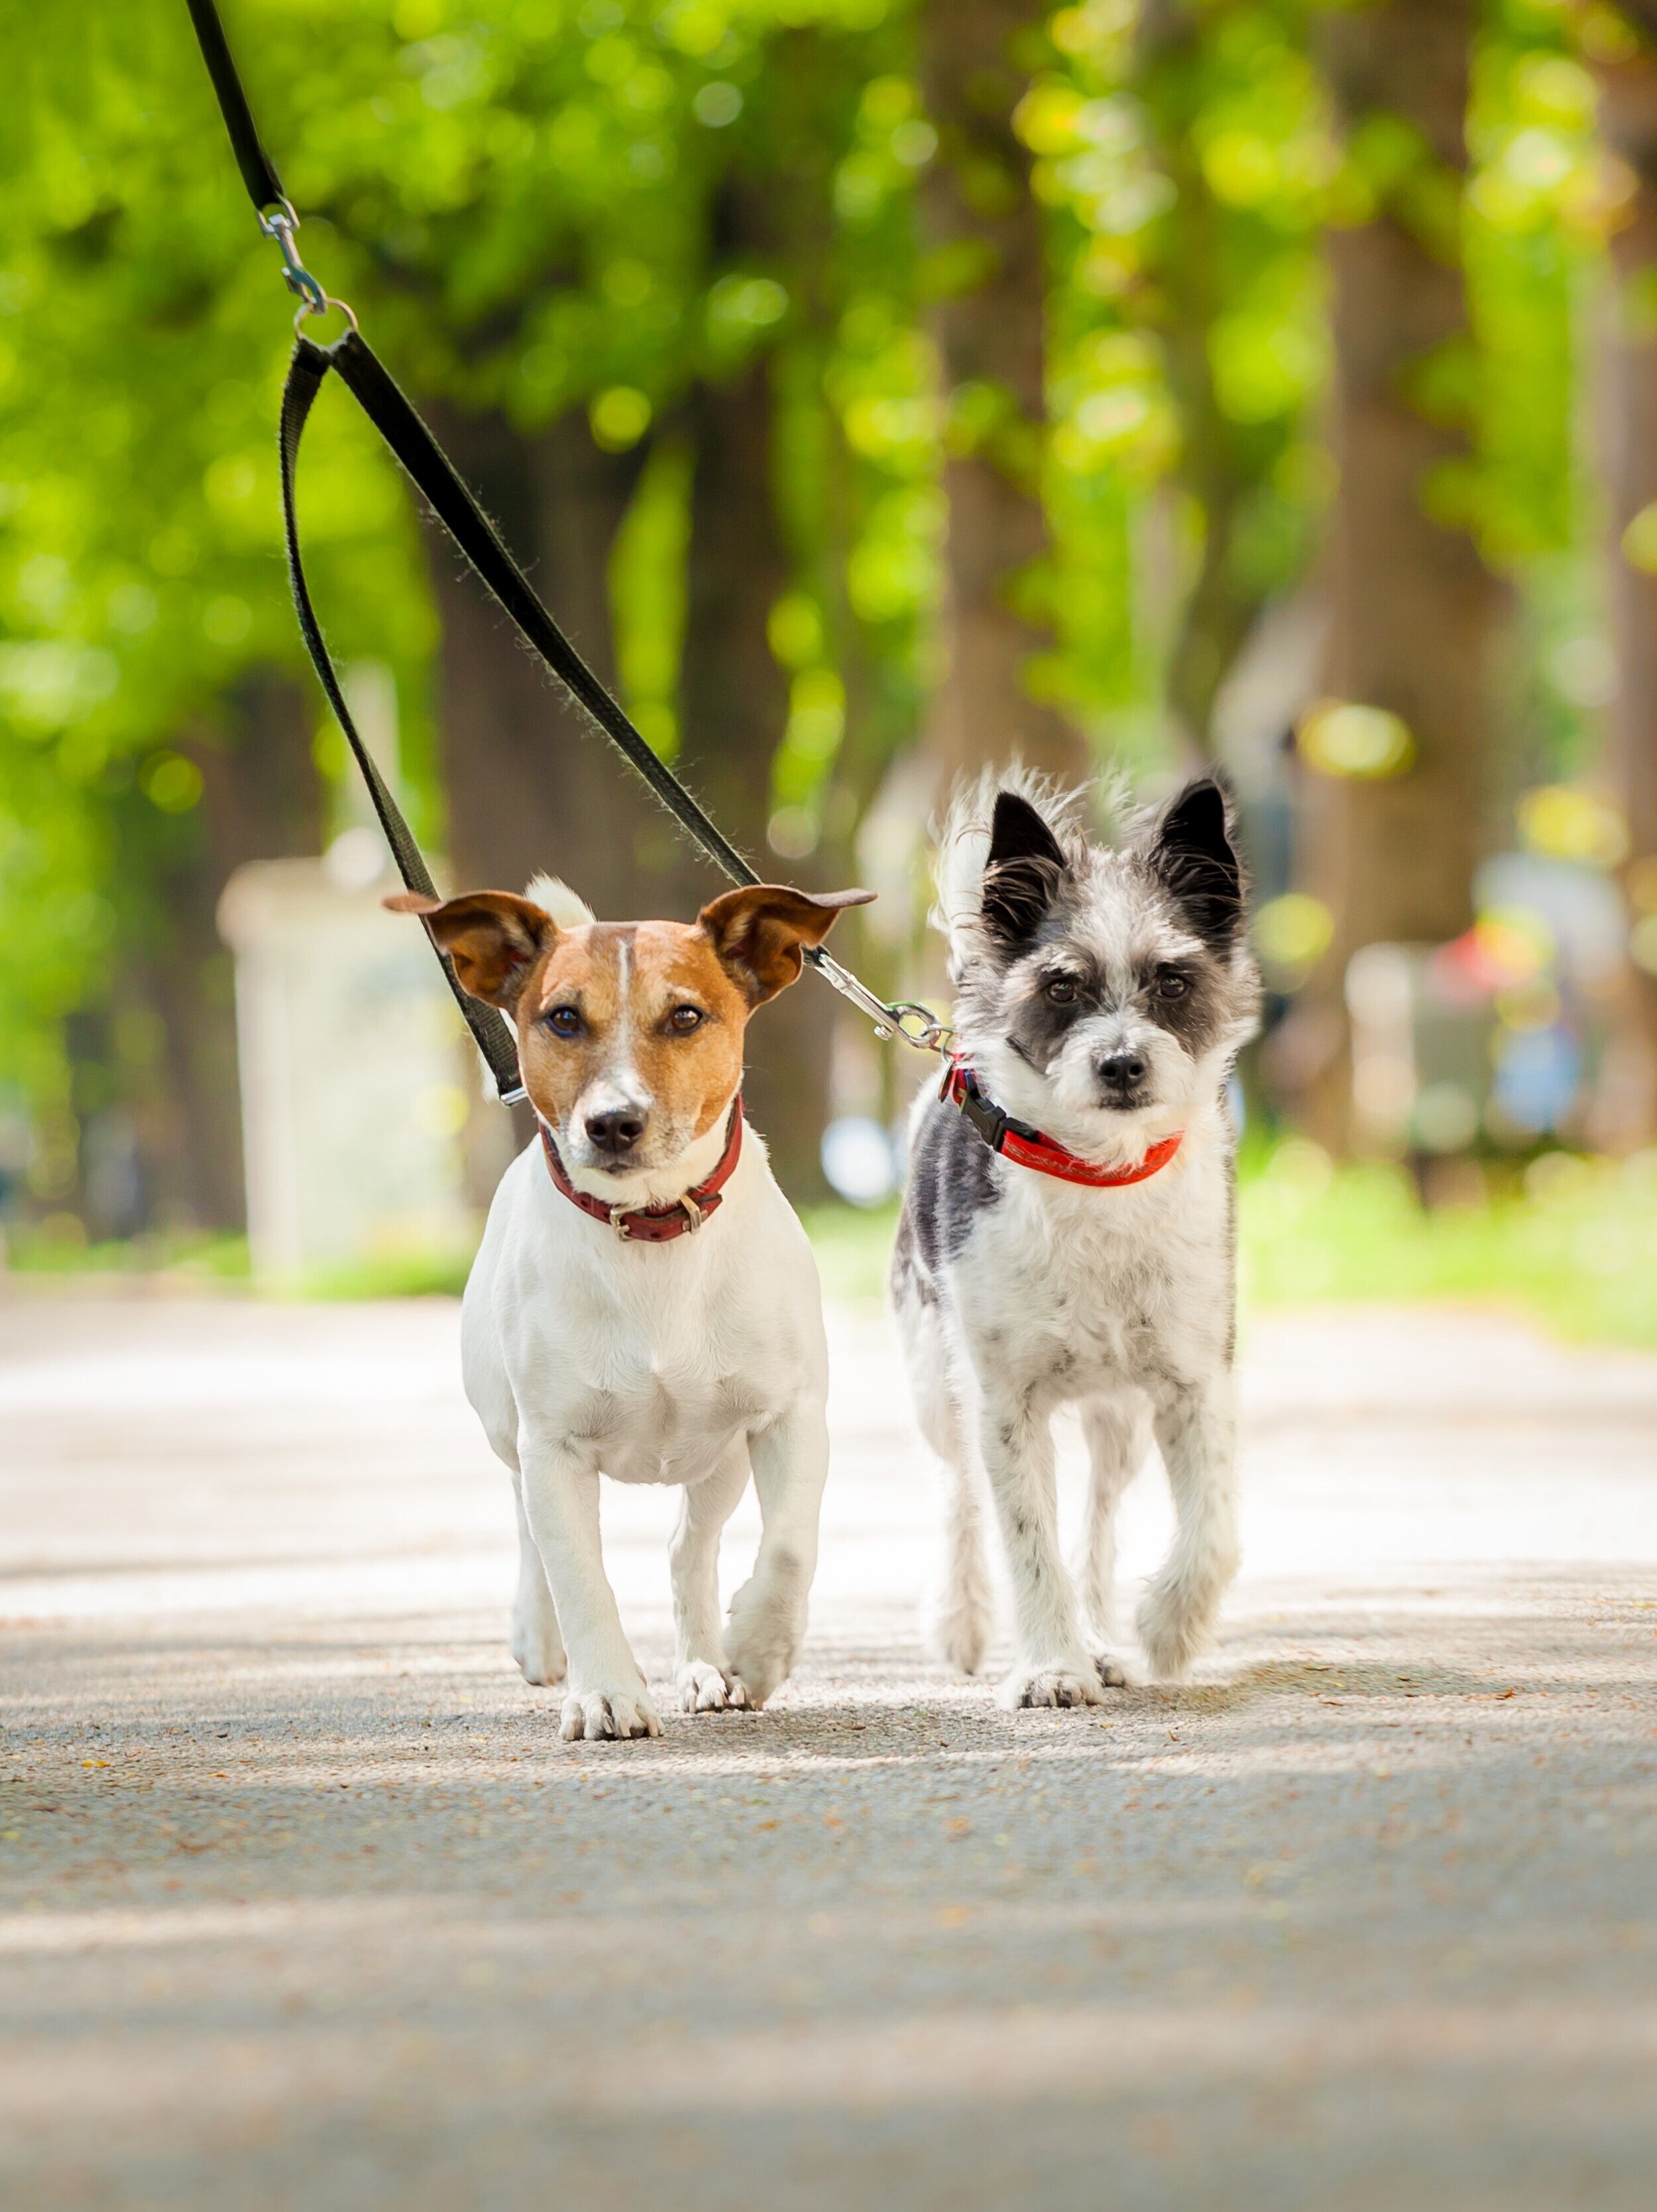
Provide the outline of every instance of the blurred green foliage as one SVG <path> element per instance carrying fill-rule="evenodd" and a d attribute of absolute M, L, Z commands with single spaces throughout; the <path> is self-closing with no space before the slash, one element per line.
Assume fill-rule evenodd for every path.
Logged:
<path fill-rule="evenodd" d="M 776 497 L 796 574 L 769 632 L 791 698 L 773 767 L 773 799 L 807 850 L 831 800 L 856 815 L 894 753 L 914 740 L 936 659 L 946 452 L 997 434 L 989 387 L 942 398 L 928 308 L 974 272 L 928 250 L 919 198 L 938 143 L 917 81 L 917 0 L 230 0 L 225 11 L 262 126 L 304 220 L 305 257 L 414 391 L 458 409 L 500 408 L 525 433 L 579 407 L 604 447 L 652 447 L 610 571 L 622 683 L 652 744 L 673 750 L 689 483 L 674 412 L 692 383 L 767 357 L 777 399 Z M 1319 66 L 1313 0 L 1197 0 L 1143 12 L 1129 0 L 1081 0 L 1046 19 L 1017 118 L 1052 237 L 1049 434 L 1031 459 L 1053 525 L 1051 562 L 1031 583 L 1053 636 L 1030 680 L 1140 771 L 1167 762 L 1172 714 L 1200 740 L 1213 695 L 1259 611 L 1305 574 L 1332 483 L 1319 428 L 1331 365 L 1322 234 L 1391 208 L 1466 269 L 1472 339 L 1419 367 L 1417 403 L 1473 424 L 1472 460 L 1432 487 L 1435 509 L 1520 580 L 1525 612 L 1513 726 L 1533 774 L 1575 769 L 1596 742 L 1594 510 L 1582 455 L 1584 326 L 1618 189 L 1593 138 L 1592 79 L 1574 46 L 1585 11 L 1550 0 L 1491 0 L 1477 57 L 1466 193 L 1384 116 L 1340 142 Z M 66 1018 L 108 1000 L 112 949 L 155 925 L 146 860 L 185 834 L 201 795 L 200 748 L 228 741 L 227 699 L 250 669 L 300 667 L 280 562 L 273 425 L 289 328 L 273 251 L 254 230 L 180 0 L 61 0 L 0 20 L 0 1087 L 33 1119 L 35 1186 L 49 1194 L 75 1142 Z M 318 597 L 339 654 L 381 660 L 397 678 L 417 828 L 442 836 L 428 700 L 436 629 L 409 503 L 367 428 L 337 394 L 319 407 L 302 498 Z"/>

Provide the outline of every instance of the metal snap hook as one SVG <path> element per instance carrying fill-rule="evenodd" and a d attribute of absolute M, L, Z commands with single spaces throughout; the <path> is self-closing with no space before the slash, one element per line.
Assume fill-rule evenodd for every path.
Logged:
<path fill-rule="evenodd" d="M 329 295 L 319 280 L 305 267 L 300 257 L 295 235 L 300 222 L 290 202 L 283 198 L 274 213 L 259 212 L 258 218 L 262 232 L 276 243 L 282 257 L 284 283 L 302 302 L 294 321 L 296 335 L 307 317 L 321 316 L 336 308 L 344 315 L 354 332 L 360 327 L 354 312 L 349 305 Z"/>

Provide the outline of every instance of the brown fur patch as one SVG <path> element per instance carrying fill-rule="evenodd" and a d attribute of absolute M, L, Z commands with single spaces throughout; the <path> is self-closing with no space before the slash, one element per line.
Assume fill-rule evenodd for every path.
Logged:
<path fill-rule="evenodd" d="M 557 1127 L 564 1125 L 579 1098 L 611 1068 L 628 1064 L 650 1094 L 655 1109 L 689 1141 L 713 1127 L 741 1084 L 744 1036 L 750 1007 L 699 926 L 647 921 L 638 925 L 598 924 L 563 933 L 534 972 L 519 1002 L 520 1060 L 527 1091 L 542 1114 Z M 581 1034 L 560 1037 L 547 1017 L 566 1006 L 580 1016 Z M 676 1010 L 694 1006 L 702 1018 L 685 1035 L 668 1026 Z"/>
<path fill-rule="evenodd" d="M 664 1166 L 716 1123 L 741 1085 L 744 1027 L 751 1011 L 799 975 L 803 945 L 821 944 L 841 908 L 872 895 L 854 891 L 819 896 L 779 886 L 755 885 L 727 893 L 709 903 L 694 922 L 593 923 L 561 928 L 534 902 L 501 892 L 473 892 L 444 902 L 407 893 L 384 901 L 393 910 L 419 914 L 436 945 L 449 953 L 463 988 L 512 1013 L 517 1024 L 521 1074 L 531 1101 L 555 1131 L 566 1133 L 595 1109 L 585 1099 L 617 1099 L 646 1122 L 634 1150 L 600 1164 L 613 1170 Z"/>

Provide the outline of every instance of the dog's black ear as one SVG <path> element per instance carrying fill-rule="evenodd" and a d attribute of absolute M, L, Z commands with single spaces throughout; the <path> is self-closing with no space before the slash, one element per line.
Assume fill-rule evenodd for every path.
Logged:
<path fill-rule="evenodd" d="M 990 848 L 982 880 L 981 912 L 985 928 L 997 943 L 1008 949 L 1026 942 L 1039 927 L 1069 869 L 1065 856 L 1049 826 L 1035 806 L 1017 793 L 1002 790 L 998 793 L 993 811 Z"/>
<path fill-rule="evenodd" d="M 1178 902 L 1193 927 L 1208 943 L 1228 946 L 1243 923 L 1245 877 L 1233 843 L 1227 795 L 1213 778 L 1204 778 L 1188 784 L 1170 803 L 1156 825 L 1148 858 L 1154 871 Z"/>

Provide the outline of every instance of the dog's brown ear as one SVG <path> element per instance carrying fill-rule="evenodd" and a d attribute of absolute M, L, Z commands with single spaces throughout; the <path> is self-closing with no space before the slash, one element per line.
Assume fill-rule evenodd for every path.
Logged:
<path fill-rule="evenodd" d="M 443 902 L 414 891 L 385 897 L 381 903 L 391 911 L 419 915 L 436 946 L 451 958 L 458 981 L 470 994 L 510 1013 L 533 964 L 557 938 L 556 926 L 543 908 L 526 898 L 502 891 L 486 890 L 464 894 Z"/>
<path fill-rule="evenodd" d="M 737 888 L 712 901 L 698 915 L 699 924 L 709 936 L 718 957 L 753 1006 L 762 1003 L 797 980 L 802 970 L 803 946 L 820 945 L 842 908 L 870 902 L 876 895 L 860 889 L 815 896 L 786 886 L 757 885 Z"/>

